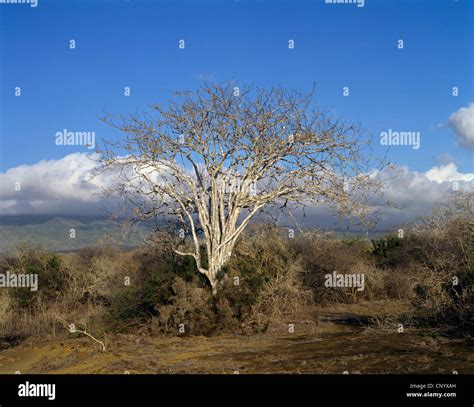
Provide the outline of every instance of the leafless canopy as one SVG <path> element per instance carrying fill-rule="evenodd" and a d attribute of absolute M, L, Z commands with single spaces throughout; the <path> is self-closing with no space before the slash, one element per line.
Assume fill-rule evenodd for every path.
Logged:
<path fill-rule="evenodd" d="M 108 115 L 104 120 L 125 135 L 120 141 L 106 142 L 101 153 L 101 171 L 113 172 L 115 184 L 107 193 L 118 193 L 126 202 L 126 207 L 137 221 L 164 216 L 176 216 L 182 223 L 191 240 L 190 250 L 176 249 L 177 253 L 195 258 L 198 270 L 208 278 L 214 293 L 218 288 L 218 273 L 231 255 L 237 239 L 253 217 L 260 212 L 281 209 L 290 211 L 300 206 L 322 203 L 341 212 L 361 217 L 367 215 L 367 208 L 364 204 L 369 192 L 380 187 L 368 170 L 371 157 L 367 155 L 369 145 L 357 126 L 349 126 L 325 113 L 314 109 L 314 91 L 305 95 L 279 88 L 268 90 L 204 84 L 197 91 L 177 93 L 167 105 L 153 105 L 150 113 L 139 116 L 112 118 Z M 200 245 L 206 248 L 207 261 L 203 261 Z M 201 231 L 203 238 L 197 237 Z"/>

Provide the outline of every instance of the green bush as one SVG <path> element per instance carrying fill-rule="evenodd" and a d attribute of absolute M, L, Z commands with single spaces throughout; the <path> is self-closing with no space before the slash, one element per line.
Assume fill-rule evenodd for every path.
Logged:
<path fill-rule="evenodd" d="M 139 263 L 139 268 L 136 283 L 119 289 L 111 296 L 110 316 L 112 321 L 128 324 L 134 321 L 141 323 L 158 314 L 157 304 L 169 304 L 175 295 L 172 286 L 177 276 L 187 282 L 199 279 L 194 260 L 188 257 L 184 257 L 152 247 L 147 249 L 142 249 L 134 255 L 134 260 Z"/>
<path fill-rule="evenodd" d="M 16 265 L 11 272 L 29 274 L 38 274 L 38 291 L 32 291 L 28 287 L 11 289 L 9 292 L 11 296 L 13 305 L 22 308 L 29 308 L 33 313 L 37 305 L 54 301 L 64 295 L 66 286 L 66 276 L 61 264 L 61 260 L 59 256 L 55 254 L 47 253 L 42 252 L 36 249 L 28 249 L 21 254 L 16 261 Z"/>
<path fill-rule="evenodd" d="M 390 235 L 383 238 L 377 239 L 371 239 L 372 247 L 370 253 L 375 260 L 375 264 L 379 267 L 384 268 L 400 266 L 402 262 L 404 263 L 406 259 L 406 250 L 404 250 L 407 246 L 407 240 L 409 239 L 400 238 L 394 235 Z"/>

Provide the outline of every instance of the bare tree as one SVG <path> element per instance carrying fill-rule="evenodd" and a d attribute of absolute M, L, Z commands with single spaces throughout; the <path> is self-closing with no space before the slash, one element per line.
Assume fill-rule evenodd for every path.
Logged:
<path fill-rule="evenodd" d="M 370 162 L 368 143 L 357 126 L 346 126 L 342 121 L 313 108 L 314 91 L 304 95 L 279 88 L 268 90 L 204 84 L 196 92 L 177 92 L 167 105 L 152 105 L 152 112 L 137 116 L 112 118 L 109 114 L 103 120 L 125 134 L 117 141 L 107 141 L 102 151 L 100 171 L 114 173 L 114 186 L 106 192 L 125 198 L 127 211 L 137 221 L 164 216 L 176 216 L 192 240 L 188 250 L 176 248 L 176 253 L 194 258 L 199 271 L 206 276 L 215 295 L 218 288 L 219 272 L 231 256 L 238 238 L 254 216 L 264 211 L 286 210 L 290 212 L 302 206 L 321 202 L 343 213 L 349 213 L 360 218 L 369 214 L 365 202 L 369 193 L 380 186 L 368 169 Z M 205 247 L 206 256 L 201 252 L 200 247 Z"/>

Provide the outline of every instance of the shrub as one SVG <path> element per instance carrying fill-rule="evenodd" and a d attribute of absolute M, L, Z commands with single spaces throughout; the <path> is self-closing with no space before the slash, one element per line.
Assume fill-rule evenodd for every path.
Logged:
<path fill-rule="evenodd" d="M 421 271 L 416 288 L 416 296 L 413 301 L 422 321 L 452 334 L 472 335 L 474 328 L 473 312 L 474 272 L 473 264 L 474 246 L 474 226 L 472 208 L 473 193 L 457 193 L 450 204 L 436 209 L 432 215 L 423 219 L 412 230 L 416 244 L 415 249 L 419 256 L 419 267 Z M 458 284 L 453 286 L 453 279 L 458 279 Z"/>
<path fill-rule="evenodd" d="M 143 323 L 153 317 L 158 315 L 157 309 L 159 305 L 166 305 L 171 303 L 176 295 L 173 285 L 177 276 L 186 282 L 192 282 L 195 278 L 205 284 L 204 279 L 199 279 L 194 261 L 188 257 L 183 257 L 175 254 L 158 245 L 144 246 L 133 254 L 132 259 L 137 265 L 135 280 L 128 286 L 117 287 L 111 295 L 111 306 L 109 312 L 111 321 L 123 325 L 129 325 L 134 322 Z"/>
<path fill-rule="evenodd" d="M 304 282 L 306 286 L 310 287 L 313 293 L 314 301 L 323 305 L 338 302 L 346 303 L 356 301 L 363 298 L 367 299 L 380 289 L 376 287 L 379 275 L 375 272 L 373 263 L 369 257 L 369 249 L 367 243 L 360 239 L 338 239 L 330 235 L 312 232 L 307 232 L 297 237 L 292 244 L 296 254 L 300 259 L 304 275 Z M 325 288 L 325 276 L 334 272 L 345 274 L 363 273 L 366 277 L 370 274 L 373 278 L 366 279 L 366 290 L 362 291 L 350 288 Z"/>
<path fill-rule="evenodd" d="M 238 244 L 233 257 L 224 270 L 227 277 L 221 295 L 227 299 L 234 314 L 239 320 L 243 320 L 247 317 L 262 314 L 270 317 L 295 311 L 311 299 L 311 292 L 303 283 L 302 267 L 289 243 L 289 238 L 283 236 L 281 229 L 267 225 L 256 225 L 248 231 Z"/>
<path fill-rule="evenodd" d="M 377 266 L 383 268 L 399 266 L 403 263 L 406 258 L 405 255 L 405 247 L 406 240 L 394 235 L 390 235 L 383 238 L 371 240 L 372 248 L 370 253 Z"/>
<path fill-rule="evenodd" d="M 155 320 L 158 324 L 158 329 L 165 333 L 183 334 L 203 334 L 208 335 L 215 331 L 216 327 L 216 315 L 215 311 L 211 305 L 212 301 L 210 291 L 206 288 L 201 287 L 194 281 L 186 283 L 182 278 L 176 277 L 171 286 L 172 294 L 167 305 L 157 305 L 158 315 Z"/>
<path fill-rule="evenodd" d="M 452 301 L 445 312 L 447 319 L 453 321 L 453 325 L 457 327 L 458 331 L 463 334 L 474 335 L 474 270 L 460 272 L 458 285 L 456 285 L 449 287 L 448 292 Z"/>
<path fill-rule="evenodd" d="M 9 260 L 9 269 L 11 273 L 26 274 L 34 274 L 38 275 L 38 291 L 32 291 L 27 287 L 8 290 L 12 300 L 12 306 L 23 308 L 28 308 L 32 311 L 42 303 L 48 303 L 56 300 L 63 295 L 66 282 L 66 277 L 61 264 L 61 260 L 59 256 L 55 254 L 47 253 L 35 248 L 21 248 L 14 259 Z"/>

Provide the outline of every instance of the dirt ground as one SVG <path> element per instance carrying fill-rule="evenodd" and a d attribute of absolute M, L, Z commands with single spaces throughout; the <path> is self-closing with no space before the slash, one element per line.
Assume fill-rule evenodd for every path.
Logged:
<path fill-rule="evenodd" d="M 265 334 L 237 335 L 222 334 L 210 337 L 197 336 L 175 337 L 147 337 L 132 335 L 112 335 L 106 338 L 106 351 L 86 337 L 30 338 L 16 346 L 0 351 L 0 373 L 48 373 L 52 374 L 91 373 L 139 374 L 144 373 L 208 373 L 219 374 L 280 373 L 402 373 L 474 373 L 474 340 L 444 338 L 418 328 L 405 327 L 403 334 L 398 332 L 398 323 L 386 310 L 384 304 L 371 304 L 369 309 L 364 305 L 347 305 L 303 313 L 271 325 Z M 370 316 L 384 317 L 385 324 L 367 326 L 364 322 Z M 405 306 L 399 303 L 398 309 L 391 304 L 390 311 L 396 313 Z"/>

